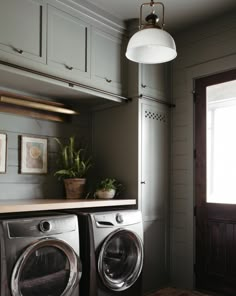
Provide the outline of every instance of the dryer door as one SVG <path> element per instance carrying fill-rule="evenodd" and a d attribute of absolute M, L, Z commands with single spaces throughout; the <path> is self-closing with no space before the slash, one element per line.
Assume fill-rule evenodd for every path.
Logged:
<path fill-rule="evenodd" d="M 36 242 L 28 247 L 19 258 L 16 263 L 13 270 L 11 280 L 11 286 L 12 296 L 40 296 L 44 295 L 57 296 L 69 296 L 78 284 L 81 273 L 81 264 L 79 258 L 71 246 L 61 240 L 47 238 Z"/>
<path fill-rule="evenodd" d="M 135 283 L 139 276 L 141 272 L 143 264 L 143 245 L 141 239 L 134 233 L 130 231 L 124 229 L 120 229 L 113 232 L 107 237 L 102 245 L 99 255 L 98 260 L 98 271 L 101 279 L 104 285 L 111 290 L 118 291 L 126 290 Z"/>

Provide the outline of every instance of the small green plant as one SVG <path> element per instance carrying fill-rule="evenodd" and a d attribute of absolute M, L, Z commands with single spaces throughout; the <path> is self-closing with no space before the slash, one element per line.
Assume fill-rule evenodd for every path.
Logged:
<path fill-rule="evenodd" d="M 58 177 L 59 180 L 63 179 L 72 178 L 84 178 L 91 167 L 92 166 L 91 157 L 86 158 L 85 154 L 85 150 L 81 148 L 77 148 L 75 144 L 75 136 L 70 136 L 67 144 L 63 144 L 58 138 L 55 138 L 55 140 L 58 144 L 60 150 L 58 154 L 59 158 L 58 160 L 59 170 L 56 171 L 54 175 Z"/>
<path fill-rule="evenodd" d="M 113 189 L 117 191 L 121 190 L 122 186 L 123 185 L 116 180 L 117 179 L 111 178 L 108 178 L 101 180 L 97 187 L 97 190 L 103 190 L 105 191 Z"/>

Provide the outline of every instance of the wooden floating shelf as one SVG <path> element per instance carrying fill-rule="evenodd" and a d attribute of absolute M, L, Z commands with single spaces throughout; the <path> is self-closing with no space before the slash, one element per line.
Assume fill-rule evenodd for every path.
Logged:
<path fill-rule="evenodd" d="M 121 199 L 103 200 L 81 199 L 77 200 L 61 199 L 32 199 L 30 200 L 0 200 L 0 214 L 5 213 L 15 213 L 37 211 L 55 210 L 87 208 L 91 208 L 117 206 L 121 206 L 136 205 L 136 199 Z"/>

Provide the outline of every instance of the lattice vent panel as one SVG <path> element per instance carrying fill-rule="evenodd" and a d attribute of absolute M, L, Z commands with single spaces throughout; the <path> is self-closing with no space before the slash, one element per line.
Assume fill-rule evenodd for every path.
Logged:
<path fill-rule="evenodd" d="M 160 112 L 154 112 L 149 110 L 145 110 L 145 118 L 154 120 L 159 121 L 163 123 L 167 123 L 168 121 L 168 115 L 164 113 Z"/>

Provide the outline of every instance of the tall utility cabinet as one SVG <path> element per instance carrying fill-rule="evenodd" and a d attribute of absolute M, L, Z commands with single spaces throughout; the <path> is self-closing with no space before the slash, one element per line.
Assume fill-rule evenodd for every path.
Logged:
<path fill-rule="evenodd" d="M 168 206 L 169 160 L 169 107 L 147 100 L 143 100 L 139 102 L 140 108 L 139 128 L 140 132 L 139 143 L 139 177 L 138 181 L 139 191 L 139 206 L 142 211 L 144 224 L 144 237 L 145 257 L 143 277 L 143 288 L 145 293 L 154 291 L 159 288 L 166 285 L 168 280 L 168 254 L 169 246 L 168 235 L 169 231 L 168 226 Z"/>
<path fill-rule="evenodd" d="M 93 142 L 96 171 L 102 177 L 114 177 L 121 181 L 124 185 L 125 189 L 123 193 L 123 198 L 136 198 L 138 203 L 138 208 L 142 210 L 144 225 L 144 239 L 145 255 L 143 275 L 143 294 L 154 291 L 167 284 L 168 278 L 168 251 L 169 247 L 168 236 L 168 187 L 169 165 L 169 108 L 159 103 L 145 99 L 133 99 L 131 102 L 122 104 L 118 106 L 105 109 L 101 109 L 94 112 L 93 119 Z"/>

